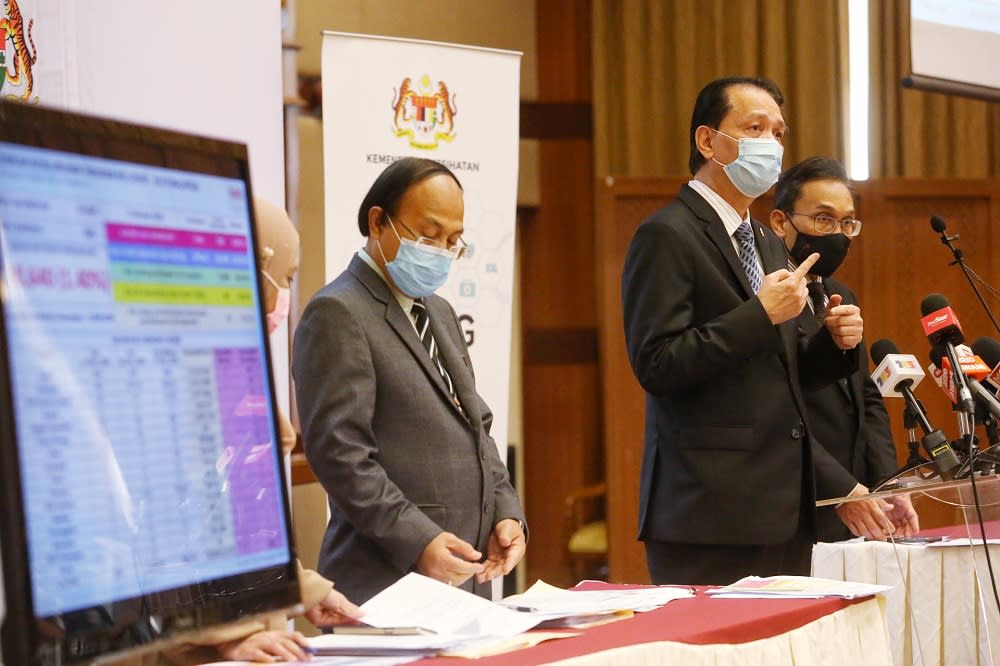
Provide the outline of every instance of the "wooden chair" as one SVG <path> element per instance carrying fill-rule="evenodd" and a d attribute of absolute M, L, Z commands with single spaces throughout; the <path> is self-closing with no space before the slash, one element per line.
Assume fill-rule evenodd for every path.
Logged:
<path fill-rule="evenodd" d="M 606 580 L 608 575 L 608 547 L 607 524 L 605 517 L 605 499 L 607 492 L 607 485 L 604 481 L 578 489 L 567 496 L 565 506 L 565 519 L 567 539 L 567 548 L 566 552 L 569 568 L 575 582 L 586 579 Z"/>

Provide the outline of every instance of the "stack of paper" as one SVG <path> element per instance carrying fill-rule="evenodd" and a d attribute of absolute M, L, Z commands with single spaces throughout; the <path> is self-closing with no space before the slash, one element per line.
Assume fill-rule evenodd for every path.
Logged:
<path fill-rule="evenodd" d="M 609 619 L 623 619 L 631 616 L 633 612 L 641 612 L 658 608 L 672 600 L 692 597 L 693 593 L 689 588 L 667 587 L 658 587 L 592 591 L 573 591 L 560 589 L 539 580 L 524 593 L 508 597 L 498 602 L 502 605 L 538 619 L 542 626 L 584 627 Z"/>
<path fill-rule="evenodd" d="M 689 588 L 666 587 L 597 591 L 569 591 L 557 588 L 540 581 L 523 594 L 509 597 L 499 604 L 412 572 L 362 605 L 365 624 L 373 628 L 363 633 L 333 633 L 309 639 L 316 655 L 361 655 L 417 658 L 434 654 L 474 657 L 528 646 L 546 640 L 577 635 L 572 633 L 523 633 L 544 621 L 562 627 L 584 626 L 629 617 L 635 612 L 654 609 L 672 600 L 694 596 Z"/>
<path fill-rule="evenodd" d="M 410 656 L 414 658 L 477 646 L 483 646 L 516 636 L 539 624 L 539 619 L 503 607 L 488 600 L 412 572 L 384 590 L 363 605 L 365 624 L 386 630 L 386 634 L 328 634 L 310 639 L 310 646 L 320 655 Z M 393 634 L 394 627 L 418 627 L 427 632 L 419 635 Z"/>
<path fill-rule="evenodd" d="M 776 576 L 764 578 L 749 576 L 725 587 L 707 590 L 708 595 L 719 598 L 811 598 L 838 597 L 847 599 L 878 594 L 891 590 L 892 586 L 870 584 L 802 576 Z"/>

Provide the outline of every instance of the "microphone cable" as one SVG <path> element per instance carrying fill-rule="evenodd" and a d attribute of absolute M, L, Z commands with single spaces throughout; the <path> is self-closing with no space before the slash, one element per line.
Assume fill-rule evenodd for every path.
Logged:
<path fill-rule="evenodd" d="M 973 277 L 985 286 L 994 297 L 1000 298 L 1000 292 L 985 282 L 982 278 L 966 265 L 964 258 L 964 252 L 952 243 L 960 238 L 959 234 L 947 235 L 947 223 L 939 215 L 933 215 L 930 220 L 931 229 L 940 235 L 940 240 L 951 252 L 954 259 L 949 265 L 958 265 L 986 313 L 998 334 L 1000 336 L 1000 325 L 986 302 Z"/>
<path fill-rule="evenodd" d="M 1000 610 L 1000 594 L 998 594 L 996 579 L 989 550 L 989 546 L 985 529 L 985 522 L 982 513 L 980 500 L 975 480 L 976 474 L 975 465 L 972 464 L 969 479 L 973 494 L 974 503 L 982 541 L 984 553 L 987 564 L 992 592 L 998 610 Z M 970 460 L 974 460 L 974 439 L 973 434 L 966 435 L 969 452 Z M 974 425 L 974 419 L 970 419 Z"/>

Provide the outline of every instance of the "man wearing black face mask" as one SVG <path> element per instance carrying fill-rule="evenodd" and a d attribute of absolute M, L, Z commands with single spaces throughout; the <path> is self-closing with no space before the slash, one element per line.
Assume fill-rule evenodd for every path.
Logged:
<path fill-rule="evenodd" d="M 831 277 L 845 259 L 852 241 L 860 233 L 862 224 L 855 216 L 854 200 L 845 170 L 839 162 L 825 157 L 811 157 L 788 169 L 776 183 L 775 208 L 770 215 L 770 227 L 784 242 L 789 253 L 789 270 L 793 269 L 813 253 L 820 253 L 820 258 L 811 268 L 808 277 L 809 301 L 796 323 L 808 337 L 822 327 L 822 319 L 829 308 L 842 304 L 857 304 L 856 296 L 846 285 Z M 804 397 L 814 437 L 867 489 L 896 469 L 895 451 L 882 398 L 867 372 L 867 353 L 862 352 L 857 371 L 835 383 L 804 388 Z M 835 509 L 826 507 L 819 510 L 817 516 L 817 536 L 820 541 L 840 541 L 854 535 L 878 538 L 884 531 L 884 525 L 871 523 L 869 515 L 863 514 L 852 504 L 844 504 Z M 890 514 L 898 537 L 918 531 L 917 517 L 907 498 L 891 501 Z"/>

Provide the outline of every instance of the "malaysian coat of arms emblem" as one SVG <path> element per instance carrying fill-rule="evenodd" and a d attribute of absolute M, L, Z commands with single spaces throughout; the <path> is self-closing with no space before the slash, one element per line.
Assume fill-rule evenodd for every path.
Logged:
<path fill-rule="evenodd" d="M 398 90 L 394 89 L 392 106 L 393 114 L 393 130 L 396 137 L 407 137 L 411 146 L 423 149 L 436 149 L 440 141 L 451 142 L 456 136 L 454 119 L 458 112 L 455 102 L 455 95 L 450 93 L 444 80 L 435 82 L 427 75 L 423 75 L 415 87 L 410 76 L 403 79 Z"/>
<path fill-rule="evenodd" d="M 32 37 L 33 19 L 29 20 L 27 30 L 17 0 L 3 0 L 3 13 L 0 17 L 0 91 L 5 97 L 19 99 L 26 101 L 37 101 L 37 96 L 32 100 L 33 82 L 32 68 L 37 60 L 37 52 Z M 8 43 L 10 47 L 10 56 L 8 59 Z"/>

